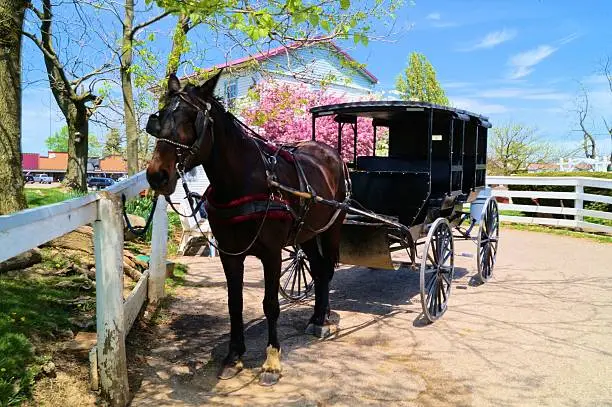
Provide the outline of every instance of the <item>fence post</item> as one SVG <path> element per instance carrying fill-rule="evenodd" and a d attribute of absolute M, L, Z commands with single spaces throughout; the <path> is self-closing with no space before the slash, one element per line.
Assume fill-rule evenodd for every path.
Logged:
<path fill-rule="evenodd" d="M 152 230 L 151 251 L 149 265 L 150 276 L 149 274 L 148 293 L 149 301 L 153 303 L 157 302 L 164 297 L 164 287 L 166 275 L 166 262 L 168 231 L 167 204 L 163 196 L 160 195 L 157 199 L 156 209 L 153 217 Z"/>
<path fill-rule="evenodd" d="M 123 230 L 124 226 L 121 214 L 121 203 L 118 197 L 108 192 L 102 191 L 99 195 L 97 215 L 97 219 L 94 223 L 94 241 L 96 272 L 96 292 L 97 346 L 99 377 L 102 395 L 112 406 L 122 407 L 127 405 L 129 394 L 126 359 L 125 341 L 123 283 Z"/>
<path fill-rule="evenodd" d="M 576 223 L 577 222 L 576 226 L 579 227 L 581 226 L 577 223 L 583 221 L 583 216 L 579 212 L 583 210 L 583 206 L 584 202 L 583 200 L 584 188 L 582 179 L 578 178 L 576 181 L 575 191 L 576 195 L 575 202 L 575 208 L 577 212 L 575 218 Z"/>

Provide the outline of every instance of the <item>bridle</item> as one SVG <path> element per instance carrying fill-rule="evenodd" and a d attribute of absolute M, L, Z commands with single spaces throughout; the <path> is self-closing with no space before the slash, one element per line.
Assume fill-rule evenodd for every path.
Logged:
<path fill-rule="evenodd" d="M 152 129 L 151 120 L 159 121 L 159 111 L 149 116 L 149 121 L 147 124 L 147 132 L 159 141 L 172 145 L 175 148 L 177 157 L 176 168 L 181 178 L 184 178 L 185 164 L 186 159 L 191 156 L 196 156 L 200 151 L 210 125 L 210 134 L 214 144 L 214 131 L 211 125 L 214 121 L 210 114 L 212 107 L 211 103 L 205 101 L 194 95 L 190 95 L 183 91 L 176 93 L 177 99 L 171 110 L 172 134 L 177 139 L 177 132 L 174 120 L 174 114 L 178 108 L 181 100 L 194 108 L 197 112 L 195 123 L 196 135 L 196 139 L 192 145 L 187 145 L 171 139 L 159 137 L 159 132 Z M 195 99 L 205 107 L 199 106 L 190 99 Z"/>

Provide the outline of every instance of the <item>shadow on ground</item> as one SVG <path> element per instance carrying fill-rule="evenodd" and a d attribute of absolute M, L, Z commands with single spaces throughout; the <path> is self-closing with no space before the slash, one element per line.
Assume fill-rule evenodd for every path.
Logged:
<path fill-rule="evenodd" d="M 376 405 L 401 404 L 407 400 L 416 400 L 424 389 L 437 380 L 449 381 L 438 366 L 425 371 L 437 373 L 424 375 L 416 365 L 436 364 L 433 360 L 425 361 L 412 355 L 412 349 L 400 348 L 398 352 L 394 347 L 395 338 L 382 332 L 384 328 L 396 326 L 401 330 L 412 329 L 414 320 L 418 320 L 420 307 L 416 308 L 413 303 L 419 304 L 419 273 L 406 268 L 395 271 L 349 267 L 335 272 L 331 293 L 332 321 L 339 323 L 339 331 L 333 336 L 322 341 L 303 332 L 312 313 L 313 298 L 294 304 L 282 301 L 279 332 L 283 355 L 283 377 L 279 384 L 270 389 L 257 385 L 259 369 L 264 360 L 267 341 L 267 324 L 262 314 L 260 302 L 263 295 L 263 282 L 258 274 L 247 271 L 245 285 L 245 335 L 247 352 L 244 356 L 245 370 L 232 380 L 220 381 L 215 377 L 228 348 L 229 326 L 225 300 L 225 284 L 218 274 L 191 274 L 185 286 L 199 294 L 175 300 L 169 307 L 168 322 L 153 329 L 157 338 L 139 349 L 140 370 L 130 367 L 131 389 L 136 395 L 132 405 L 143 405 L 154 400 L 157 405 L 232 405 L 246 402 L 250 405 L 310 405 L 356 403 L 360 405 Z M 455 399 L 469 398 L 469 385 L 449 382 L 443 385 L 454 387 Z M 435 397 L 443 405 L 448 401 L 444 392 Z M 399 370 L 401 374 L 388 377 L 385 370 Z M 457 267 L 456 274 L 459 278 L 468 272 Z M 250 297 L 260 297 L 258 302 L 249 301 Z M 412 334 L 405 332 L 400 335 L 402 339 Z"/>

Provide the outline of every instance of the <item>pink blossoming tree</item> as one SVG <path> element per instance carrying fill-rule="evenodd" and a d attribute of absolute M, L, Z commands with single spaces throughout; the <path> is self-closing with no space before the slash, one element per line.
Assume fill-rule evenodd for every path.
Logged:
<path fill-rule="evenodd" d="M 252 93 L 253 99 L 258 102 L 242 110 L 242 115 L 249 126 L 257 126 L 262 129 L 266 138 L 279 144 L 311 139 L 312 131 L 312 121 L 309 109 L 315 106 L 334 104 L 348 102 L 348 98 L 318 90 L 310 90 L 305 84 L 291 83 L 269 82 L 256 86 Z M 334 121 L 332 116 L 317 118 L 316 125 L 316 139 L 327 144 L 333 148 L 337 148 L 338 124 Z M 359 118 L 357 124 L 358 128 L 357 156 L 372 155 L 373 135 L 371 119 Z M 345 160 L 352 161 L 353 157 L 353 130 L 350 124 L 344 124 L 342 138 L 342 155 Z"/>

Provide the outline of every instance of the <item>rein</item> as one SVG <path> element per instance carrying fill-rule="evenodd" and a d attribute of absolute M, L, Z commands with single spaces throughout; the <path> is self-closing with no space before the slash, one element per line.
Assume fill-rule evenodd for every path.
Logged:
<path fill-rule="evenodd" d="M 154 195 L 152 199 L 152 207 L 150 212 L 148 216 L 144 227 L 136 227 L 132 226 L 129 220 L 128 215 L 126 209 L 126 198 L 125 194 L 122 194 L 122 212 L 124 220 L 129 231 L 136 236 L 141 236 L 145 235 L 150 225 L 151 225 L 157 202 L 157 195 Z"/>

